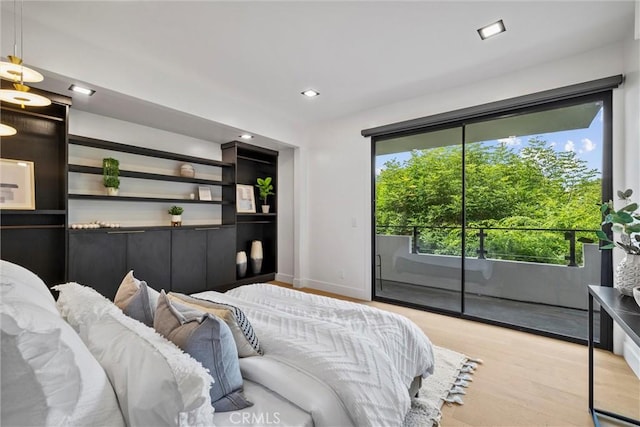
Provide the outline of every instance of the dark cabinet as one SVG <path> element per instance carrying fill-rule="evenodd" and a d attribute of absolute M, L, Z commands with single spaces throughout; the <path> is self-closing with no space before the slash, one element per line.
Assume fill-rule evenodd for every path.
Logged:
<path fill-rule="evenodd" d="M 171 291 L 189 294 L 209 290 L 221 290 L 235 281 L 235 249 L 233 243 L 235 239 L 235 227 L 204 227 L 190 230 L 173 230 L 172 256 Z"/>
<path fill-rule="evenodd" d="M 142 230 L 120 231 L 86 230 L 70 232 L 69 241 L 69 279 L 78 283 L 92 287 L 108 298 L 113 299 L 122 280 L 129 270 L 133 270 L 136 278 L 146 281 L 149 286 L 157 290 L 169 290 L 169 281 L 171 265 L 171 232 L 167 230 Z"/>
<path fill-rule="evenodd" d="M 216 229 L 211 229 L 207 231 L 207 288 L 211 290 L 215 290 L 235 282 L 235 249 L 234 244 L 236 231 L 235 227 L 223 227 Z"/>
<path fill-rule="evenodd" d="M 171 262 L 171 290 L 177 292 L 188 294 L 206 290 L 207 254 L 207 235 L 205 231 L 192 229 L 192 230 L 181 229 L 172 231 Z"/>
<path fill-rule="evenodd" d="M 107 298 L 113 299 L 118 287 L 127 271 L 126 234 L 111 234 L 104 232 L 75 232 L 70 234 L 69 239 L 69 280 L 94 288 Z"/>
<path fill-rule="evenodd" d="M 136 231 L 126 233 L 127 239 L 127 270 L 134 270 L 134 275 L 142 280 L 146 281 L 147 285 L 159 291 L 163 289 L 170 290 L 171 263 L 171 230 L 152 230 L 150 231 Z"/>

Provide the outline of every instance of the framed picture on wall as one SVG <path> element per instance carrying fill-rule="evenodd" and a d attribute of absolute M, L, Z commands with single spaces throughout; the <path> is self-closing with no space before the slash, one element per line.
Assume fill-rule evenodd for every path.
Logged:
<path fill-rule="evenodd" d="M 236 205 L 238 213 L 256 213 L 256 207 L 255 202 L 254 189 L 252 185 L 244 185 L 238 184 L 236 187 Z"/>
<path fill-rule="evenodd" d="M 9 159 L 0 159 L 0 209 L 15 210 L 35 210 L 34 166 L 33 162 L 29 161 Z"/>
<path fill-rule="evenodd" d="M 209 187 L 199 186 L 201 187 L 198 187 L 199 200 L 204 201 L 211 201 L 212 199 L 211 191 Z"/>

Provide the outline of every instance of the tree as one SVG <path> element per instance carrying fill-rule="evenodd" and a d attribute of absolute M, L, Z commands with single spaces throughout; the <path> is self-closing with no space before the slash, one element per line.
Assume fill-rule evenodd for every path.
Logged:
<path fill-rule="evenodd" d="M 562 232 L 513 231 L 524 228 L 557 229 L 597 229 L 601 220 L 597 206 L 600 202 L 601 181 L 597 170 L 588 168 L 587 163 L 572 152 L 557 152 L 544 140 L 534 136 L 520 151 L 504 144 L 474 143 L 466 144 L 464 152 L 465 176 L 465 211 L 467 227 L 465 254 L 475 256 L 478 243 L 477 228 L 490 228 L 486 242 L 490 256 L 495 257 L 543 262 L 564 263 L 564 257 L 568 252 L 568 245 Z M 420 248 L 431 253 L 460 255 L 462 213 L 462 145 L 451 145 L 425 150 L 413 151 L 409 159 L 402 163 L 396 160 L 386 162 L 376 181 L 377 226 L 381 233 L 408 234 L 414 225 L 420 226 Z"/>

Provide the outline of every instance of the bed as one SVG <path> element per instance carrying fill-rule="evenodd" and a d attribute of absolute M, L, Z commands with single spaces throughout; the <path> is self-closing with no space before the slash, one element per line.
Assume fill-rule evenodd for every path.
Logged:
<path fill-rule="evenodd" d="M 124 278 L 114 304 L 89 287 L 73 283 L 56 286 L 60 294 L 57 303 L 44 283 L 32 273 L 2 260 L 0 287 L 2 326 L 2 425 L 103 425 L 330 426 L 402 426 L 410 404 L 410 387 L 434 370 L 433 348 L 424 333 L 407 318 L 370 307 L 267 284 L 246 285 L 223 293 L 211 291 L 190 295 L 159 293 L 131 273 Z M 36 356 L 48 352 L 47 359 Z"/>

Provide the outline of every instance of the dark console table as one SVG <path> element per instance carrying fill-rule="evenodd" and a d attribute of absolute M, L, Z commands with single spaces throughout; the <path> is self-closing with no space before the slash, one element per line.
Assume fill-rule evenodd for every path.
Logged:
<path fill-rule="evenodd" d="M 640 420 L 636 420 L 604 410 L 594 408 L 594 338 L 593 311 L 594 299 L 613 319 L 620 326 L 636 345 L 640 346 L 640 309 L 632 297 L 626 297 L 619 293 L 615 288 L 591 285 L 588 286 L 589 294 L 589 408 L 595 425 L 599 427 L 598 415 L 602 415 L 627 422 L 628 423 L 640 426 Z"/>

